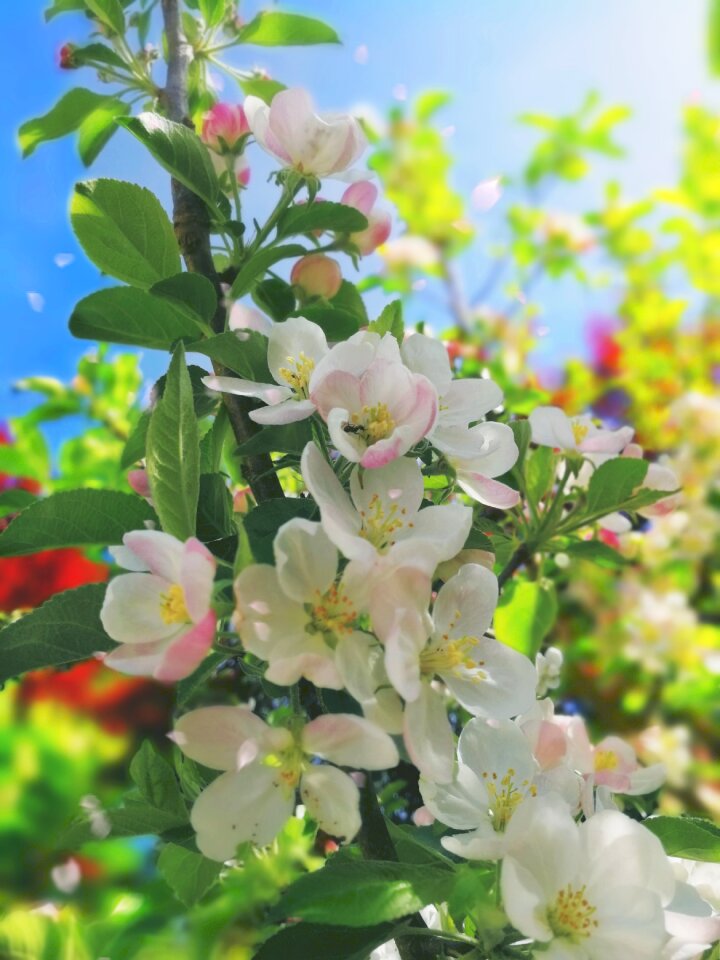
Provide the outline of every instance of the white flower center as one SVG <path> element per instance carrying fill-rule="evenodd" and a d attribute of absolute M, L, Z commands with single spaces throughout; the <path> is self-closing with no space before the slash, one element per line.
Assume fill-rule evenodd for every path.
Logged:
<path fill-rule="evenodd" d="M 587 899 L 585 895 L 585 885 L 574 889 L 569 883 L 565 888 L 560 890 L 553 905 L 548 912 L 548 923 L 556 936 L 567 938 L 573 943 L 577 943 L 589 937 L 593 930 L 598 927 L 598 921 L 593 917 L 597 909 Z"/>
<path fill-rule="evenodd" d="M 292 796 L 296 789 L 307 765 L 307 759 L 305 754 L 298 744 L 294 744 L 278 754 L 268 754 L 263 761 L 265 765 L 277 769 L 278 782 L 285 796 Z"/>
<path fill-rule="evenodd" d="M 382 554 L 395 543 L 395 534 L 406 525 L 410 528 L 414 526 L 413 522 L 406 521 L 407 509 L 403 507 L 399 509 L 397 505 L 393 503 L 386 505 L 378 494 L 373 494 L 366 509 L 359 511 L 362 522 L 360 536 L 367 540 Z"/>
<path fill-rule="evenodd" d="M 437 674 L 450 673 L 460 678 L 474 682 L 479 682 L 487 679 L 487 673 L 482 669 L 485 661 L 475 661 L 468 652 L 477 644 L 477 638 L 472 636 L 463 636 L 450 642 L 446 633 L 439 644 L 427 647 L 420 653 L 420 669 L 422 674 L 426 676 L 433 676 Z"/>
<path fill-rule="evenodd" d="M 390 436 L 395 428 L 395 423 L 386 404 L 381 402 L 373 406 L 363 406 L 359 412 L 352 414 L 349 422 L 344 426 L 344 430 L 349 433 L 361 435 L 367 444 L 372 444 Z"/>
<path fill-rule="evenodd" d="M 510 767 L 502 777 L 495 771 L 482 771 L 483 782 L 488 792 L 490 808 L 492 815 L 493 828 L 498 832 L 504 832 L 515 810 L 528 794 L 534 798 L 537 793 L 537 789 L 527 778 L 519 783 L 515 782 L 516 770 Z"/>
<path fill-rule="evenodd" d="M 571 420 L 571 428 L 576 445 L 580 445 L 586 437 L 589 431 L 589 425 L 584 424 L 578 420 Z"/>
<path fill-rule="evenodd" d="M 338 585 L 334 584 L 323 594 L 316 590 L 316 601 L 307 605 L 306 609 L 310 617 L 309 632 L 314 633 L 319 632 L 325 635 L 326 641 L 332 646 L 342 636 L 351 633 L 353 624 L 357 618 L 357 611 L 351 599 L 342 591 Z"/>
<path fill-rule="evenodd" d="M 179 584 L 172 584 L 168 589 L 166 593 L 160 595 L 160 614 L 162 619 L 165 624 L 183 624 L 192 623 L 191 618 L 187 609 L 184 588 Z"/>
<path fill-rule="evenodd" d="M 279 369 L 279 374 L 282 378 L 296 393 L 300 399 L 308 399 L 308 383 L 315 366 L 314 360 L 301 352 L 298 358 L 286 357 L 287 366 Z"/>
<path fill-rule="evenodd" d="M 619 759 L 616 753 L 611 750 L 596 750 L 594 756 L 594 768 L 596 772 L 607 771 L 613 771 L 617 769 L 619 765 Z"/>

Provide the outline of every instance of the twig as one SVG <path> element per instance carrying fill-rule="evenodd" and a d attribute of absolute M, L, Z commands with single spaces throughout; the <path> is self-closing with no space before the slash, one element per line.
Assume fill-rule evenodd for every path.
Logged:
<path fill-rule="evenodd" d="M 188 270 L 201 274 L 211 281 L 216 291 L 218 305 L 211 324 L 215 333 L 223 333 L 226 325 L 226 309 L 223 290 L 215 268 L 210 245 L 210 224 L 205 203 L 185 186 L 173 178 L 171 183 L 173 203 L 173 218 L 176 237 Z M 162 11 L 167 44 L 167 77 L 162 99 L 170 120 L 192 126 L 188 116 L 188 69 L 193 57 L 193 50 L 182 33 L 178 0 L 162 0 Z M 267 454 L 247 456 L 243 461 L 243 473 L 257 501 L 283 497 L 283 491 Z M 223 400 L 235 438 L 239 444 L 248 441 L 259 429 L 248 416 L 254 404 L 251 400 L 224 393 Z M 233 373 L 214 361 L 213 368 L 216 375 L 227 376 Z"/>

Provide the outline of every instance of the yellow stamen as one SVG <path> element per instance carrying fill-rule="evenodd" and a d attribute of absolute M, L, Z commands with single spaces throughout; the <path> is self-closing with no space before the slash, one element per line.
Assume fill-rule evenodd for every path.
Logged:
<path fill-rule="evenodd" d="M 298 395 L 303 399 L 307 399 L 308 395 L 308 383 L 315 366 L 314 360 L 301 352 L 298 358 L 287 357 L 287 366 L 279 369 L 279 374 Z"/>
<path fill-rule="evenodd" d="M 577 420 L 573 420 L 571 423 L 571 427 L 576 445 L 580 445 L 586 437 L 589 431 L 589 425 L 584 424 Z"/>
<path fill-rule="evenodd" d="M 518 805 L 528 796 L 535 797 L 538 789 L 526 779 L 517 785 L 515 779 L 516 771 L 509 767 L 504 776 L 500 778 L 496 772 L 482 771 L 483 782 L 487 790 L 492 817 L 493 828 L 498 832 L 504 832 Z"/>
<path fill-rule="evenodd" d="M 269 754 L 264 757 L 262 762 L 266 766 L 278 769 L 278 779 L 281 787 L 286 796 L 291 796 L 297 787 L 307 764 L 307 759 L 303 750 L 295 743 L 287 749 L 278 754 Z"/>
<path fill-rule="evenodd" d="M 360 532 L 360 536 L 369 541 L 381 554 L 395 543 L 395 535 L 405 524 L 406 508 L 399 509 L 396 503 L 385 505 L 378 494 L 373 494 L 369 502 L 367 510 L 360 511 L 363 526 Z"/>
<path fill-rule="evenodd" d="M 390 436 L 395 428 L 395 423 L 391 416 L 386 404 L 381 402 L 373 406 L 363 406 L 360 412 L 352 415 L 348 425 L 358 428 L 357 432 L 361 434 L 369 445 Z"/>
<path fill-rule="evenodd" d="M 317 601 L 310 605 L 309 613 L 311 618 L 311 632 L 322 632 L 331 646 L 340 636 L 351 634 L 352 626 L 357 618 L 357 612 L 350 598 L 339 589 L 334 583 L 327 592 L 322 595 L 316 590 Z"/>
<path fill-rule="evenodd" d="M 470 636 L 464 636 L 452 641 L 446 641 L 439 645 L 429 647 L 422 651 L 420 657 L 420 668 L 423 675 L 429 676 L 445 673 L 453 673 L 463 678 L 478 682 L 487 678 L 487 674 L 481 669 L 483 663 L 475 660 L 469 655 L 469 651 L 477 644 L 477 638 Z"/>
<path fill-rule="evenodd" d="M 594 757 L 594 767 L 595 771 L 613 771 L 617 769 L 619 765 L 619 759 L 616 753 L 610 750 L 596 750 Z"/>
<path fill-rule="evenodd" d="M 585 895 L 585 885 L 575 889 L 569 883 L 565 888 L 560 890 L 552 907 L 548 912 L 548 923 L 556 936 L 565 937 L 575 944 L 589 937 L 594 928 L 598 927 L 598 921 L 593 918 L 597 908 L 589 903 Z"/>
<path fill-rule="evenodd" d="M 161 595 L 161 603 L 160 612 L 162 620 L 166 624 L 183 624 L 192 622 L 186 604 L 186 600 L 184 590 L 180 584 L 172 584 L 166 593 Z"/>

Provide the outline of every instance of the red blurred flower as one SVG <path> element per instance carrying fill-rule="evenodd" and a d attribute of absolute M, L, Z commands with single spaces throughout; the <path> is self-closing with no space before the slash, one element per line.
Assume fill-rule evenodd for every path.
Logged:
<path fill-rule="evenodd" d="M 72 548 L 46 551 L 24 557 L 0 558 L 0 611 L 9 612 L 14 610 L 37 607 L 56 593 L 88 583 L 103 582 L 108 578 L 108 566 L 90 560 L 79 550 Z"/>

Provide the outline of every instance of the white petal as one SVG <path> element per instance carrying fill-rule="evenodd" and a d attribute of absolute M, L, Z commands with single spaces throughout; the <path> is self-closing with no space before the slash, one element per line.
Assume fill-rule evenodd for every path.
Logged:
<path fill-rule="evenodd" d="M 529 417 L 529 421 L 531 429 L 532 441 L 537 444 L 565 450 L 577 450 L 577 445 L 573 433 L 571 421 L 559 407 L 541 406 L 533 410 Z"/>
<path fill-rule="evenodd" d="M 454 697 L 470 712 L 476 716 L 503 719 L 514 717 L 530 709 L 534 701 L 537 682 L 537 674 L 533 663 L 524 655 L 491 638 L 482 638 L 468 653 L 472 660 L 480 664 L 484 679 L 476 679 L 473 671 L 460 671 L 442 673 L 442 677 Z"/>
<path fill-rule="evenodd" d="M 433 383 L 438 393 L 442 398 L 450 387 L 452 379 L 452 373 L 446 346 L 442 341 L 431 338 L 418 333 L 414 333 L 405 339 L 401 347 L 401 353 L 403 361 L 413 372 L 422 374 Z"/>
<path fill-rule="evenodd" d="M 183 542 L 172 536 L 163 532 L 154 530 L 143 530 L 126 533 L 123 538 L 123 544 L 130 549 L 142 560 L 146 563 L 147 567 L 152 573 L 169 581 L 175 583 L 179 581 L 184 549 Z"/>
<path fill-rule="evenodd" d="M 415 549 L 424 555 L 431 551 L 435 558 L 435 564 L 452 558 L 462 549 L 469 535 L 472 524 L 472 509 L 458 502 L 452 502 L 441 506 L 430 506 L 421 510 L 413 518 L 413 525 L 411 529 L 401 531 L 401 535 L 410 537 L 417 542 Z"/>
<path fill-rule="evenodd" d="M 267 360 L 270 371 L 276 381 L 281 384 L 285 383 L 281 370 L 288 367 L 291 361 L 298 361 L 302 354 L 315 365 L 328 353 L 327 341 L 322 328 L 303 317 L 291 317 L 283 322 L 274 324 L 269 337 Z"/>
<path fill-rule="evenodd" d="M 273 404 L 249 412 L 250 419 L 257 423 L 265 425 L 282 425 L 303 420 L 314 414 L 315 408 L 311 400 L 300 400 L 292 397 Z"/>
<path fill-rule="evenodd" d="M 301 797 L 310 815 L 324 832 L 333 837 L 349 842 L 356 836 L 361 826 L 361 819 L 359 809 L 359 790 L 352 779 L 336 767 L 324 764 L 311 766 L 303 775 L 300 786 Z"/>
<path fill-rule="evenodd" d="M 225 861 L 233 857 L 239 844 L 248 840 L 262 847 L 273 839 L 293 812 L 295 794 L 284 790 L 278 783 L 277 770 L 253 762 L 238 772 L 223 773 L 200 794 L 191 811 L 191 823 L 197 835 L 197 845 L 201 852 L 210 859 Z"/>
<path fill-rule="evenodd" d="M 358 512 L 372 517 L 374 511 L 394 520 L 405 528 L 408 520 L 414 520 L 423 498 L 423 479 L 420 467 L 417 462 L 409 458 L 400 458 L 384 467 L 368 471 L 353 470 L 350 481 L 350 492 L 352 500 Z"/>
<path fill-rule="evenodd" d="M 252 397 L 269 404 L 277 404 L 293 397 L 293 391 L 289 387 L 275 384 L 267 384 L 236 378 L 226 377 L 208 376 L 203 378 L 203 383 L 208 389 L 240 396 Z"/>
<path fill-rule="evenodd" d="M 378 770 L 395 767 L 399 761 L 397 750 L 391 738 L 364 718 L 349 714 L 328 714 L 316 718 L 304 727 L 302 735 L 302 744 L 307 753 L 315 755 L 339 765 L 370 770 Z"/>
<path fill-rule="evenodd" d="M 453 381 L 445 392 L 441 392 L 441 408 L 438 422 L 446 426 L 461 425 L 467 426 L 471 422 L 480 420 L 483 416 L 502 402 L 503 396 L 501 389 L 494 381 L 482 378 L 467 378 Z"/>
<path fill-rule="evenodd" d="M 278 580 L 284 593 L 299 603 L 316 602 L 324 595 L 334 582 L 337 571 L 338 553 L 325 532 L 321 524 L 300 518 L 295 518 L 280 526 L 273 544 Z"/>
<path fill-rule="evenodd" d="M 375 660 L 382 660 L 383 650 L 374 639 L 367 634 L 355 631 L 340 640 L 336 648 L 336 664 L 345 686 L 350 694 L 361 703 L 372 700 L 375 696 L 378 685 L 373 674 L 373 667 Z"/>
<path fill-rule="evenodd" d="M 465 726 L 460 736 L 458 750 L 460 762 L 467 765 L 481 778 L 484 774 L 491 779 L 503 780 L 509 770 L 513 770 L 512 779 L 514 784 L 519 787 L 525 782 L 531 782 L 538 769 L 528 743 L 521 730 L 509 720 L 495 721 L 491 724 L 479 718 L 473 718 Z"/>
<path fill-rule="evenodd" d="M 404 724 L 404 737 L 406 746 L 411 759 L 424 778 L 440 783 L 446 783 L 452 780 L 455 748 L 453 733 L 448 719 L 443 696 L 433 690 L 429 683 L 422 683 L 419 697 L 411 703 L 406 704 Z"/>
<path fill-rule="evenodd" d="M 482 781 L 467 766 L 459 765 L 452 781 L 444 784 L 439 784 L 421 777 L 419 787 L 424 803 L 435 817 L 442 823 L 459 830 L 474 830 L 488 819 L 488 796 Z"/>
<path fill-rule="evenodd" d="M 186 756 L 212 769 L 227 771 L 237 771 L 242 765 L 241 761 L 248 753 L 244 749 L 249 742 L 255 743 L 261 755 L 281 748 L 284 742 L 288 747 L 293 740 L 287 730 L 270 727 L 246 706 L 211 706 L 197 709 L 181 716 L 175 724 L 173 739 Z"/>
<path fill-rule="evenodd" d="M 176 623 L 165 623 L 161 614 L 163 597 L 170 585 L 165 579 L 149 573 L 128 573 L 116 577 L 109 582 L 100 616 L 103 627 L 111 638 L 121 643 L 139 644 L 168 639 L 179 632 L 180 625 Z"/>
<path fill-rule="evenodd" d="M 434 635 L 439 638 L 447 635 L 451 640 L 467 636 L 481 638 L 491 624 L 498 598 L 498 584 L 496 576 L 483 566 L 476 564 L 467 564 L 438 591 L 433 611 L 433 619 L 435 626 Z"/>
<path fill-rule="evenodd" d="M 309 618 L 302 605 L 283 594 L 275 568 L 265 564 L 254 564 L 244 569 L 235 581 L 236 610 L 234 624 L 247 650 L 266 660 L 291 656 L 308 650 L 311 645 L 306 630 Z"/>
<path fill-rule="evenodd" d="M 316 445 L 311 442 L 306 445 L 302 455 L 301 470 L 305 483 L 320 509 L 323 527 L 331 540 L 345 556 L 351 558 L 355 555 L 367 556 L 369 545 L 360 538 L 361 521 L 350 500 L 336 476 Z"/>

